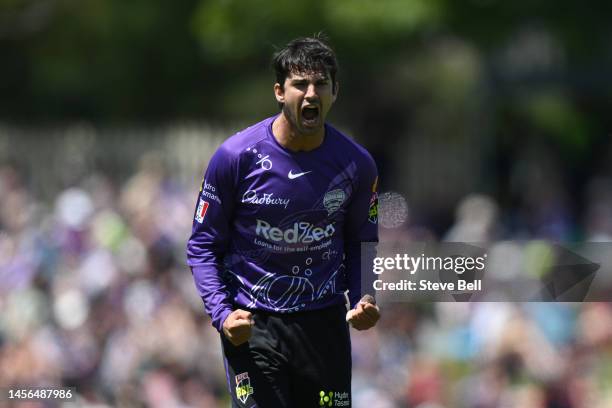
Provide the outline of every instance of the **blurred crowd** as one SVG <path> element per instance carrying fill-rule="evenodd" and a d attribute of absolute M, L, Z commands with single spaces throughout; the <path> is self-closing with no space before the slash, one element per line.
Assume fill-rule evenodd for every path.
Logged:
<path fill-rule="evenodd" d="M 176 182 L 156 156 L 144 156 L 135 174 L 123 183 L 112 182 L 105 174 L 92 174 L 78 185 L 61 191 L 50 203 L 36 195 L 15 166 L 0 166 L 0 385 L 4 387 L 28 385 L 77 387 L 77 402 L 60 405 L 68 407 L 223 407 L 229 404 L 219 338 L 204 311 L 185 263 L 184 247 L 190 232 L 196 192 Z M 357 408 L 608 408 L 612 407 L 612 305 L 608 303 L 439 303 L 407 304 L 383 304 L 383 317 L 374 331 L 353 332 L 353 402 Z M 494 238 L 499 212 L 492 197 L 470 195 L 459 204 L 454 224 L 443 237 L 437 237 L 409 214 L 409 202 L 395 200 L 382 214 L 381 239 L 442 239 L 486 242 Z M 612 193 L 594 195 L 584 221 L 588 239 L 612 241 Z M 49 403 L 23 403 L 15 406 L 41 407 L 56 406 Z"/>

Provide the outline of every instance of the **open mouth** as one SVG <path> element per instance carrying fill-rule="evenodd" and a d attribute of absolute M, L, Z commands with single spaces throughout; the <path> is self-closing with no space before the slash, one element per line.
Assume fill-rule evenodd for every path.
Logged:
<path fill-rule="evenodd" d="M 316 106 L 307 106 L 303 108 L 302 109 L 302 117 L 304 121 L 305 122 L 309 124 L 313 124 L 317 122 L 319 117 L 319 108 Z"/>

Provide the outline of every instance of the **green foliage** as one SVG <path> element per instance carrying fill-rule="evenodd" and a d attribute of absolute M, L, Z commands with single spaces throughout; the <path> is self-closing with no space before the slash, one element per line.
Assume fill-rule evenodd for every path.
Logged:
<path fill-rule="evenodd" d="M 426 29 L 440 20 L 443 10 L 440 1 L 414 0 L 407 1 L 399 0 L 391 0 L 383 2 L 372 0 L 359 0 L 355 1 L 343 0 L 337 1 L 329 0 L 324 2 L 324 12 L 330 24 L 340 32 L 344 32 L 349 36 L 361 37 L 384 36 L 393 36 L 416 32 L 420 29 Z"/>
<path fill-rule="evenodd" d="M 394 117 L 399 112 L 429 110 L 425 117 L 469 114 L 481 109 L 483 94 L 499 92 L 495 78 L 503 75 L 504 67 L 495 64 L 498 55 L 513 43 L 516 33 L 525 27 L 535 26 L 555 39 L 566 64 L 547 74 L 540 73 L 540 81 L 552 80 L 565 95 L 586 94 L 595 99 L 598 111 L 606 111 L 610 100 L 610 75 L 599 74 L 604 82 L 591 87 L 587 82 L 568 79 L 594 68 L 606 74 L 612 63 L 604 38 L 610 38 L 610 25 L 604 24 L 606 14 L 573 2 L 560 2 L 553 7 L 544 2 L 519 2 L 428 0 L 314 0 L 310 2 L 273 0 L 185 0 L 178 2 L 158 0 L 0 0 L 0 48 L 3 60 L 0 69 L 0 116 L 6 120 L 62 120 L 82 118 L 100 122 L 127 121 L 161 121 L 182 117 L 250 121 L 275 109 L 271 95 L 272 75 L 268 65 L 273 50 L 293 38 L 322 31 L 328 34 L 340 57 L 341 102 L 333 113 L 340 118 L 355 118 L 355 112 L 364 114 L 353 126 L 364 127 L 366 121 L 387 119 L 402 129 L 410 125 L 407 119 Z M 566 102 L 526 101 L 524 118 L 573 145 L 579 145 L 585 129 L 606 127 L 590 125 L 591 120 L 569 98 Z M 517 77 L 508 86 L 520 86 L 524 78 Z M 497 111 L 489 109 L 488 114 L 495 116 Z"/>
<path fill-rule="evenodd" d="M 536 128 L 542 131 L 551 138 L 558 142 L 564 148 L 568 151 L 579 152 L 584 152 L 588 146 L 590 136 L 588 132 L 588 123 L 581 113 L 574 108 L 568 98 L 558 92 L 542 92 L 530 96 L 522 106 L 524 106 L 525 112 Z"/>

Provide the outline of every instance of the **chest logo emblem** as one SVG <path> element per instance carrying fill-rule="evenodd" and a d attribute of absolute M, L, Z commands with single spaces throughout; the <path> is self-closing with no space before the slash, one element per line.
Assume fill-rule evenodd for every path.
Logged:
<path fill-rule="evenodd" d="M 328 215 L 330 215 L 337 210 L 338 210 L 346 198 L 345 192 L 341 189 L 336 189 L 327 192 L 324 197 L 323 202 L 324 207 L 328 210 Z"/>

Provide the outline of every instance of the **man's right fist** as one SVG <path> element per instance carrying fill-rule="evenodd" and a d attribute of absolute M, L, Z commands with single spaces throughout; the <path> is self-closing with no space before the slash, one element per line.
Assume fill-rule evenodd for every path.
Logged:
<path fill-rule="evenodd" d="M 252 313 L 241 309 L 237 309 L 228 315 L 223 324 L 223 331 L 225 336 L 234 346 L 238 346 L 248 341 L 251 336 L 251 329 L 254 323 Z"/>

